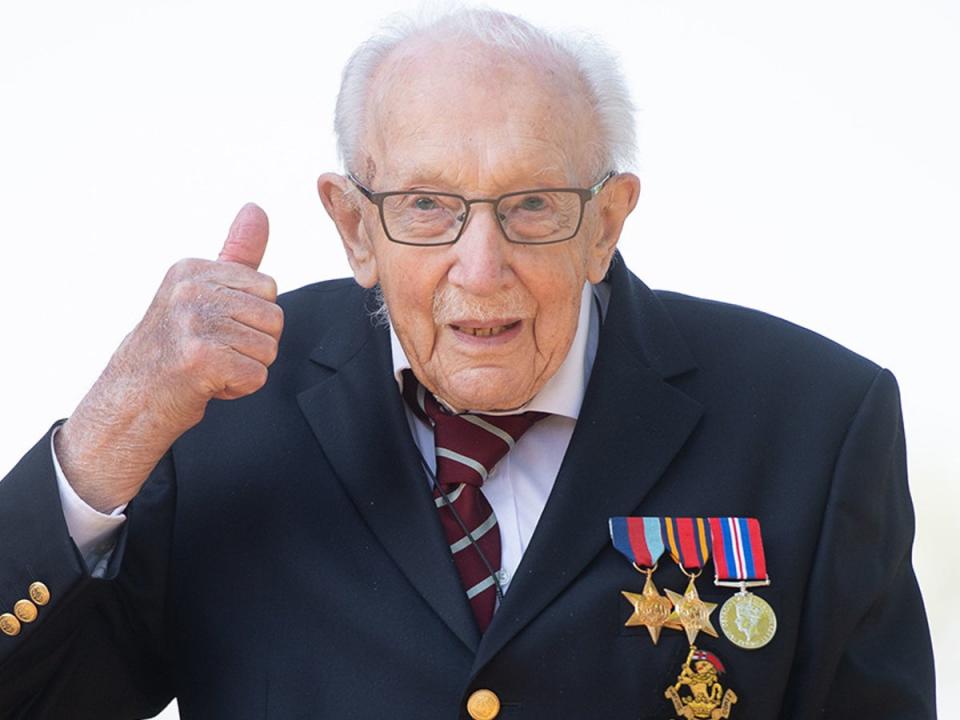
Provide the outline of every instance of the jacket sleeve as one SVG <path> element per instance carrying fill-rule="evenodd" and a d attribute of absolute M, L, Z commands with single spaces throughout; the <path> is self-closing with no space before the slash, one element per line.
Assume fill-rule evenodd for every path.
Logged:
<path fill-rule="evenodd" d="M 835 719 L 859 717 L 927 720 L 936 716 L 933 659 L 926 616 L 911 561 L 914 526 L 913 510 L 908 488 L 903 427 L 898 388 L 892 373 L 881 369 L 873 381 L 849 427 L 836 464 L 813 568 L 807 587 L 796 662 L 782 717 Z"/>
<path fill-rule="evenodd" d="M 163 708 L 172 697 L 163 627 L 165 591 L 175 493 L 172 462 L 168 453 L 128 509 L 128 521 L 122 529 L 103 579 L 93 578 L 66 528 L 51 454 L 49 432 L 0 483 L 0 615 L 6 614 L 5 630 L 0 635 L 0 720 L 19 718 L 95 718 L 99 720 L 149 716 Z M 29 622 L 16 619 L 15 606 L 21 600 L 30 600 L 36 608 L 36 618 Z M 41 583 L 47 590 L 30 597 L 35 583 Z"/>

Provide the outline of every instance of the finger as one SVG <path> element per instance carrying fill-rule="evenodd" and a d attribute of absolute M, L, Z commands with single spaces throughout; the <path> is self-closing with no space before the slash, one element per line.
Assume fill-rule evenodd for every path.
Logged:
<path fill-rule="evenodd" d="M 234 320 L 246 326 L 279 340 L 283 328 L 284 320 L 283 310 L 276 303 L 267 301 L 251 295 L 233 290 L 225 289 L 220 293 L 230 293 L 229 316 Z"/>
<path fill-rule="evenodd" d="M 265 365 L 240 353 L 233 352 L 229 362 L 229 372 L 220 388 L 213 395 L 214 399 L 231 400 L 249 395 L 258 390 L 267 382 L 268 372 Z"/>
<path fill-rule="evenodd" d="M 188 285 L 195 291 L 198 284 L 206 289 L 219 291 L 228 288 L 244 292 L 272 302 L 277 298 L 277 285 L 272 277 L 246 266 L 233 262 L 214 261 L 195 259 L 184 259 L 175 264 L 169 271 L 163 282 L 169 286 Z"/>
<path fill-rule="evenodd" d="M 220 285 L 210 286 L 205 284 L 200 286 L 201 291 L 197 297 L 189 298 L 189 311 L 201 322 L 214 321 L 225 318 L 231 318 L 259 331 L 278 337 L 283 325 L 283 310 L 272 300 L 264 299 L 245 290 L 238 290 Z"/>
<path fill-rule="evenodd" d="M 259 266 L 265 252 L 269 230 L 267 217 L 264 211 L 254 203 L 247 203 L 238 213 L 231 226 L 227 237 L 218 257 L 218 262 L 232 262 L 239 263 L 256 270 Z"/>
<path fill-rule="evenodd" d="M 271 302 L 275 302 L 277 297 L 277 286 L 275 280 L 270 276 L 233 263 L 211 262 L 208 269 L 198 279 L 212 289 L 218 292 L 237 291 Z"/>
<path fill-rule="evenodd" d="M 253 329 L 246 325 L 231 319 L 225 319 L 217 329 L 216 338 L 217 343 L 261 364 L 268 368 L 277 358 L 278 345 L 277 339 L 270 335 Z"/>

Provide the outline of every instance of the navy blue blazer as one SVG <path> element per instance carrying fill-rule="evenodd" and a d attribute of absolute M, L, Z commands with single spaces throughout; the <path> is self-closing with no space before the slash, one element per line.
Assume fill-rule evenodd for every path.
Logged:
<path fill-rule="evenodd" d="M 758 591 L 778 613 L 779 631 L 765 648 L 749 651 L 701 633 L 696 644 L 720 656 L 727 670 L 720 681 L 739 695 L 730 717 L 748 720 L 868 717 L 905 719 L 934 717 L 932 654 L 924 611 L 911 564 L 912 523 L 897 386 L 891 373 L 820 336 L 763 313 L 646 288 L 618 259 L 610 271 L 611 298 L 579 420 L 548 503 L 502 605 L 485 635 L 478 634 L 438 521 L 392 372 L 388 332 L 368 320 L 369 295 L 350 279 L 320 283 L 281 296 L 287 320 L 279 357 L 263 390 L 243 400 L 211 403 L 203 421 L 177 441 L 132 504 L 105 579 L 91 579 L 64 526 L 46 436 L 0 484 L 0 612 L 6 612 L 37 579 L 48 586 L 52 599 L 16 637 L 0 636 L 0 718 L 131 718 L 154 714 L 176 695 L 183 719 L 466 718 L 465 699 L 478 687 L 493 690 L 503 703 L 499 718 L 639 720 L 674 717 L 663 691 L 676 680 L 689 647 L 684 633 L 666 630 L 655 647 L 644 628 L 624 627 L 632 610 L 619 591 L 640 591 L 643 578 L 610 546 L 609 516 L 755 516 L 761 521 L 772 586 Z M 682 592 L 686 580 L 666 558 L 653 578 L 659 587 Z M 733 591 L 713 587 L 710 565 L 697 585 L 704 600 L 722 603 Z"/>

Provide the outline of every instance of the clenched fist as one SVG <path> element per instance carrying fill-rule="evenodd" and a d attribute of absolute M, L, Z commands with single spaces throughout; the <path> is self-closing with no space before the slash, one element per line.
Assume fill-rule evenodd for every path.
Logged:
<path fill-rule="evenodd" d="M 268 223 L 264 211 L 250 203 L 238 212 L 217 261 L 190 259 L 177 262 L 166 275 L 143 319 L 117 349 L 103 373 L 59 432 L 55 440 L 57 456 L 71 485 L 89 505 L 106 512 L 132 499 L 161 457 L 181 434 L 200 421 L 210 398 L 233 399 L 255 392 L 266 383 L 268 368 L 275 359 L 283 324 L 283 312 L 276 303 L 277 288 L 272 278 L 257 271 L 267 245 Z"/>

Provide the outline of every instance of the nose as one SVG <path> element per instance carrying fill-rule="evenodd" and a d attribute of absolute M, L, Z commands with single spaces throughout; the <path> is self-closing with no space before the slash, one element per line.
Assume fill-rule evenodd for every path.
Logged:
<path fill-rule="evenodd" d="M 455 256 L 454 262 L 448 273 L 449 282 L 474 296 L 489 296 L 509 286 L 513 277 L 509 262 L 513 247 L 506 239 L 496 219 L 494 205 L 486 203 L 476 203 L 471 208 L 459 240 L 452 246 Z"/>

